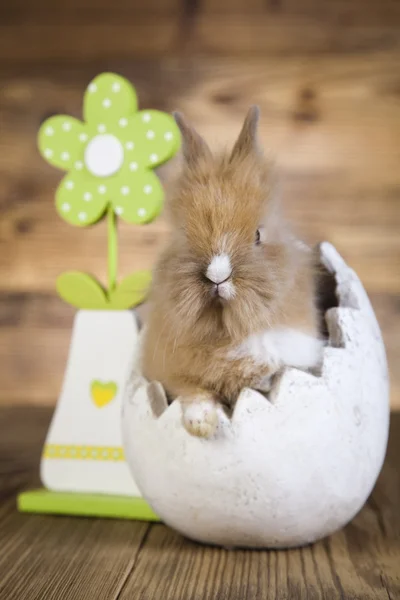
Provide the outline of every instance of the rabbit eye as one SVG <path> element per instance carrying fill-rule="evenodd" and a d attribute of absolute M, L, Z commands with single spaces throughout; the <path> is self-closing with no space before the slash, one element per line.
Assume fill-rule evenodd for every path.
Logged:
<path fill-rule="evenodd" d="M 255 244 L 258 245 L 260 244 L 261 240 L 261 234 L 259 229 L 257 229 L 255 236 Z"/>

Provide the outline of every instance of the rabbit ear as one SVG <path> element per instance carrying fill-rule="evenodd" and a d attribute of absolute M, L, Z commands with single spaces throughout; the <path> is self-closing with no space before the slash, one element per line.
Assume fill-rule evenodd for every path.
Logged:
<path fill-rule="evenodd" d="M 183 155 L 187 164 L 190 166 L 194 166 L 199 160 L 210 159 L 212 155 L 210 150 L 204 139 L 199 135 L 195 129 L 188 124 L 182 114 L 176 111 L 173 115 L 182 135 L 182 143 Z"/>
<path fill-rule="evenodd" d="M 257 135 L 258 123 L 260 114 L 260 110 L 258 106 L 251 106 L 245 119 L 242 129 L 231 153 L 230 162 L 238 158 L 242 158 L 254 152 L 258 151 Z"/>

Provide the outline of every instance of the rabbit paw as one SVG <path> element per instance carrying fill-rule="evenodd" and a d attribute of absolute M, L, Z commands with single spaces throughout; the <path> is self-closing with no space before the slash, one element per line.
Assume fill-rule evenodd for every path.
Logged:
<path fill-rule="evenodd" d="M 215 401 L 207 398 L 203 400 L 197 399 L 192 402 L 184 402 L 182 406 L 183 410 L 183 424 L 188 433 L 194 436 L 204 438 L 210 438 L 215 434 L 218 424 L 217 406 Z"/>

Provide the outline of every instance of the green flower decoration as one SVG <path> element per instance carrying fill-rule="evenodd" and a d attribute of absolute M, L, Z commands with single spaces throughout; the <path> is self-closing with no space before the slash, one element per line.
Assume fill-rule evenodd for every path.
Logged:
<path fill-rule="evenodd" d="M 59 215 L 72 225 L 85 226 L 95 223 L 103 216 L 108 205 L 112 205 L 116 214 L 127 222 L 140 224 L 149 222 L 157 216 L 162 206 L 163 192 L 161 184 L 152 170 L 172 157 L 180 147 L 180 132 L 173 118 L 165 113 L 153 110 L 137 111 L 137 96 L 131 84 L 119 75 L 109 73 L 99 75 L 89 84 L 84 97 L 84 123 L 69 116 L 60 115 L 52 117 L 44 122 L 39 131 L 39 149 L 44 158 L 52 165 L 68 172 L 58 187 L 56 194 L 56 205 Z"/>
<path fill-rule="evenodd" d="M 117 254 L 116 217 L 120 218 L 129 223 L 144 224 L 153 220 L 161 211 L 163 200 L 163 188 L 153 169 L 168 160 L 178 151 L 180 144 L 180 132 L 174 120 L 170 115 L 154 110 L 137 111 L 138 105 L 136 92 L 129 82 L 117 74 L 106 73 L 98 76 L 89 84 L 84 96 L 84 123 L 70 116 L 60 115 L 52 117 L 43 123 L 39 131 L 38 142 L 39 151 L 49 164 L 68 172 L 56 190 L 56 207 L 59 215 L 70 224 L 83 227 L 97 223 L 107 212 L 109 221 L 109 289 L 105 290 L 95 279 L 83 273 L 65 273 L 58 278 L 57 287 L 59 293 L 66 301 L 80 308 L 105 308 L 124 309 L 139 303 L 145 297 L 150 281 L 148 272 L 133 273 L 117 287 L 116 282 L 116 258 Z"/>

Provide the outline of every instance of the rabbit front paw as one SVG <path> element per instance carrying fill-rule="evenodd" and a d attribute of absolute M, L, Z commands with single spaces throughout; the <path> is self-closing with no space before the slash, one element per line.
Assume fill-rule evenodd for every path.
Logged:
<path fill-rule="evenodd" d="M 203 397 L 197 397 L 192 400 L 185 398 L 182 403 L 183 417 L 183 424 L 188 433 L 196 437 L 205 438 L 210 438 L 215 434 L 218 424 L 217 404 L 211 396 L 206 395 Z"/>

